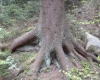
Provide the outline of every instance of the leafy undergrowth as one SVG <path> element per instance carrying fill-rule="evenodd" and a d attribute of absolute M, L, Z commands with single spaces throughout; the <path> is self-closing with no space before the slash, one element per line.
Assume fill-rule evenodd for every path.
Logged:
<path fill-rule="evenodd" d="M 28 29 L 27 27 L 23 29 L 19 27 L 16 28 L 12 27 L 8 29 L 0 28 L 0 42 L 8 42 L 18 37 L 20 37 L 18 36 L 24 33 L 29 31 L 34 28 L 34 26 L 30 26 Z"/>
<path fill-rule="evenodd" d="M 54 67 L 44 67 L 42 72 L 40 73 L 42 74 L 39 74 L 38 80 L 47 80 L 45 79 L 50 80 L 48 79 L 55 80 L 61 80 L 59 79 L 64 80 L 60 78 L 62 77 L 62 76 L 60 72 L 64 72 L 63 73 L 71 78 L 71 80 L 99 80 L 100 76 L 100 64 L 99 66 L 96 62 L 95 65 L 95 66 L 97 70 L 95 71 L 94 71 L 89 62 L 81 62 L 82 67 L 81 69 L 73 68 L 69 71 L 69 69 L 67 72 L 60 70 L 60 71 L 59 73 L 59 69 L 58 69 L 52 65 L 50 65 Z M 20 80 L 24 78 L 27 73 L 29 69 L 29 66 L 33 63 L 35 62 L 33 60 L 31 64 L 30 61 L 31 58 L 35 60 L 35 58 L 37 54 L 37 52 L 16 52 L 12 54 L 10 54 L 12 55 L 8 57 L 11 59 L 12 59 L 9 64 L 11 65 L 8 67 L 11 67 L 12 62 L 14 66 L 15 65 L 15 66 L 13 69 L 13 70 L 17 70 L 15 68 L 16 67 L 18 69 L 21 67 L 19 66 L 23 66 L 24 70 L 20 75 L 19 73 L 19 75 L 16 79 L 16 80 Z M 7 76 L 6 80 L 7 80 L 10 75 L 11 77 L 11 73 L 8 73 L 7 68 L 5 65 L 2 70 L 7 73 L 2 74 L 5 76 L 6 74 Z M 16 63 L 16 65 L 15 64 L 13 63 Z M 54 75 L 55 72 L 55 77 Z M 12 79 L 14 79 L 13 77 Z"/>
<path fill-rule="evenodd" d="M 8 77 L 10 73 L 11 68 L 12 69 L 16 69 L 15 68 L 17 69 L 16 64 L 14 61 L 14 59 L 11 55 L 9 51 L 5 50 L 7 51 L 2 52 L 1 50 L 0 53 L 0 77 Z"/>
<path fill-rule="evenodd" d="M 29 68 L 30 64 L 31 66 L 31 62 L 34 62 L 36 56 L 36 52 L 19 52 L 21 53 L 17 52 L 12 54 L 11 55 L 9 51 L 5 51 L 5 52 L 0 51 L 0 80 L 9 80 L 10 77 L 10 80 L 14 79 L 15 77 L 12 75 L 18 73 L 15 71 L 18 71 L 22 66 L 24 70 L 18 77 L 17 76 L 18 80 L 19 80 L 19 77 L 21 80 L 23 74 L 25 77 L 25 74 L 28 72 Z M 31 59 L 32 57 L 32 61 Z"/>
<path fill-rule="evenodd" d="M 12 56 L 17 64 L 17 67 L 20 68 L 18 69 L 23 68 L 23 71 L 18 75 L 20 76 L 17 76 L 16 80 L 20 80 L 25 77 L 26 74 L 29 70 L 30 65 L 33 63 L 34 63 L 37 53 L 38 52 L 16 52 L 12 54 Z"/>
<path fill-rule="evenodd" d="M 96 64 L 95 65 L 96 70 L 94 70 L 91 66 L 89 62 L 82 61 L 81 63 L 82 67 L 81 69 L 73 68 L 69 71 L 69 70 L 66 72 L 62 70 L 59 71 L 62 72 L 66 75 L 70 77 L 71 80 L 99 80 L 100 78 L 100 65 Z"/>
<path fill-rule="evenodd" d="M 21 52 L 20 54 L 16 54 L 20 52 L 13 53 L 15 54 L 10 54 L 12 53 L 8 50 L 4 51 L 0 51 L 0 80 L 5 80 L 3 79 L 7 80 L 6 79 L 8 80 L 9 77 L 12 77 L 12 70 L 18 70 L 19 69 L 19 65 L 23 64 L 24 62 L 30 59 L 30 58 L 35 56 L 35 53 L 34 52 L 30 53 L 32 52 Z M 22 31 L 21 28 L 15 28 L 13 27 L 9 29 L 1 28 L 0 29 L 0 45 L 2 45 L 2 43 L 7 44 L 3 42 L 8 42 L 9 44 L 9 41 L 17 37 L 23 33 L 24 33 L 32 29 L 33 28 L 35 27 L 33 25 L 31 28 L 31 26 L 28 28 L 24 28 Z M 24 72 L 25 72 L 26 74 L 27 70 L 26 68 Z M 27 66 L 26 63 L 24 67 Z"/>
<path fill-rule="evenodd" d="M 100 62 L 100 56 L 99 56 L 97 58 Z"/>

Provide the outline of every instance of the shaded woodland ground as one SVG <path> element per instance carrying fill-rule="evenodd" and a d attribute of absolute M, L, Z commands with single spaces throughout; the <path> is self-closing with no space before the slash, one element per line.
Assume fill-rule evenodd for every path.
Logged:
<path fill-rule="evenodd" d="M 96 36 L 100 39 L 100 24 L 99 20 L 100 16 L 100 10 L 98 6 L 96 7 L 95 7 L 91 4 L 87 2 L 86 2 L 81 6 L 79 7 L 75 6 L 71 7 L 72 9 L 66 14 L 67 16 L 68 21 L 70 26 L 71 26 L 71 31 L 72 31 L 74 35 L 82 46 L 85 48 L 86 44 L 86 40 L 84 36 L 84 32 L 86 31 Z M 13 53 L 15 54 L 11 54 L 11 55 L 14 59 L 17 64 L 17 68 L 22 67 L 24 67 L 25 70 L 18 75 L 16 79 L 17 80 L 23 80 L 23 78 L 28 71 L 30 69 L 28 68 L 31 64 L 31 62 L 34 62 L 36 55 L 39 49 L 37 48 L 39 47 L 35 45 L 37 44 L 31 44 L 36 46 L 31 49 L 27 51 L 26 49 L 26 51 L 22 50 L 23 51 L 19 50 L 15 50 L 17 51 Z M 33 19 L 35 20 L 28 20 L 15 23 L 14 23 L 17 27 L 18 25 L 17 29 L 13 28 L 14 27 L 7 28 L 4 26 L 2 26 L 6 31 L 14 33 L 15 32 L 16 32 L 15 34 L 11 36 L 5 37 L 3 41 L 4 42 L 6 41 L 5 45 L 11 41 L 13 39 L 19 36 L 19 35 L 24 33 L 32 29 L 32 27 L 33 29 L 36 23 L 37 23 L 37 19 Z M 60 73 L 58 68 L 57 68 L 54 64 L 49 67 L 45 67 L 42 69 L 41 70 L 38 78 L 40 79 L 38 80 L 64 80 L 63 77 L 64 76 Z M 100 65 L 99 65 L 96 63 L 95 62 L 96 67 L 96 71 L 94 72 L 92 68 L 89 70 L 87 69 L 91 67 L 89 64 L 88 66 L 89 62 L 83 62 L 82 64 L 84 68 L 83 69 L 82 73 L 79 74 L 85 75 L 82 77 L 87 77 L 82 79 L 83 80 L 90 80 L 90 78 L 93 78 L 93 80 L 99 80 L 100 76 Z M 13 70 L 9 76 L 11 77 L 0 78 L 2 79 L 0 80 L 14 80 L 14 78 L 16 75 L 16 70 Z M 73 71 L 72 69 L 72 73 L 75 73 L 79 72 L 77 71 L 79 70 L 75 69 Z M 73 76 L 72 78 L 72 80 L 76 79 L 75 78 Z M 70 74 L 72 75 L 70 76 L 72 76 L 75 74 Z M 69 73 L 71 73 L 71 72 L 70 70 Z M 77 75 L 78 77 L 80 76 L 78 75 Z M 77 80 L 81 80 L 79 79 L 77 79 Z M 10 31 L 13 30 L 15 31 Z M 76 78 L 76 75 L 76 74 L 75 75 Z M 87 75 L 89 76 L 86 76 Z"/>

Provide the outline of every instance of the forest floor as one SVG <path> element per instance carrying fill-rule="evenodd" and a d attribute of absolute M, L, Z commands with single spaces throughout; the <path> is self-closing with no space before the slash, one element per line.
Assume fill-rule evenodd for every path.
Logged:
<path fill-rule="evenodd" d="M 30 66 L 32 65 L 30 64 L 34 63 L 35 58 L 38 52 L 38 50 L 34 51 L 31 51 L 27 52 L 23 51 L 19 52 L 18 51 L 11 54 L 11 55 L 14 59 L 17 64 L 18 69 L 20 66 L 21 68 L 21 66 L 25 68 L 25 70 L 21 73 L 19 75 L 16 79 L 14 79 L 14 77 L 16 74 L 16 72 L 12 72 L 11 76 L 10 74 L 9 76 L 11 77 L 7 77 L 2 79 L 0 79 L 1 80 L 25 80 L 23 79 L 28 71 Z M 43 67 L 41 70 L 41 71 L 38 76 L 38 80 L 64 80 L 63 78 L 63 74 L 60 72 L 58 71 L 61 70 L 57 68 L 55 64 L 53 64 L 49 67 Z M 16 31 L 16 35 L 12 35 L 15 37 L 10 38 L 9 41 L 10 41 L 15 38 L 19 36 L 21 34 L 25 33 L 25 32 L 30 30 L 30 29 L 34 28 L 35 23 L 37 23 L 37 20 L 30 20 L 32 21 L 28 21 L 17 24 L 19 27 L 16 27 L 18 28 L 14 31 Z M 91 33 L 99 38 L 100 38 L 100 22 L 98 22 L 96 26 L 96 24 L 86 24 L 85 23 L 83 24 L 78 25 L 85 30 L 84 31 L 90 32 Z M 81 16 L 81 14 L 77 16 L 77 20 L 84 21 L 84 20 L 88 21 L 92 20 L 91 16 L 90 18 L 84 17 L 84 18 L 79 16 Z M 100 72 L 99 74 L 99 78 L 97 79 L 93 79 L 87 78 L 83 80 L 100 80 Z M 33 63 L 28 64 L 29 61 L 30 63 L 31 58 L 33 59 L 32 62 Z M 11 27 L 10 29 L 8 29 L 10 28 L 7 28 L 8 31 L 11 31 Z M 93 16 L 95 15 L 91 13 L 91 14 L 88 15 Z M 100 71 L 100 69 L 98 69 L 96 70 Z M 98 13 L 94 14 L 97 15 L 97 14 Z"/>
<path fill-rule="evenodd" d="M 23 51 L 19 52 L 21 51 L 18 52 L 18 51 L 11 54 L 11 55 L 14 59 L 17 64 L 18 69 L 19 67 L 23 67 L 26 69 L 21 73 L 20 73 L 18 77 L 15 79 L 14 78 L 16 77 L 14 77 L 16 74 L 16 70 L 13 72 L 12 73 L 10 76 L 11 77 L 7 77 L 0 80 L 25 80 L 23 79 L 28 71 L 30 66 L 31 66 L 32 63 L 34 63 L 34 61 L 36 56 L 38 52 L 38 50 L 35 51 L 31 51 L 27 52 Z M 65 80 L 63 78 L 63 74 L 60 72 L 58 71 L 61 70 L 57 68 L 55 64 L 53 64 L 49 67 L 46 67 L 46 66 L 42 68 L 40 74 L 39 72 L 38 79 L 36 80 Z M 91 34 L 93 34 L 99 38 L 100 38 L 98 33 L 97 30 L 99 30 L 99 26 L 97 27 L 94 26 L 90 24 L 91 25 L 85 26 L 87 25 L 81 25 L 81 26 L 85 31 L 89 31 L 94 32 Z M 20 34 L 24 33 L 25 29 L 27 32 L 28 29 L 32 29 L 28 27 L 24 28 L 23 27 L 24 25 L 21 27 L 20 26 L 18 30 L 20 31 Z M 31 24 L 28 26 L 30 26 L 34 27 L 32 26 L 33 24 L 27 22 L 27 24 Z M 29 65 L 29 63 L 31 60 L 31 58 L 34 59 Z M 87 79 L 83 79 L 86 80 L 93 80 L 89 78 L 85 78 Z M 20 30 L 23 28 L 23 32 L 21 31 Z M 100 80 L 98 79 L 92 79 L 95 80 Z M 16 37 L 20 35 L 18 33 L 18 35 Z M 35 45 L 34 49 L 36 47 Z M 100 69 L 97 70 L 100 71 Z M 100 79 L 100 74 L 99 77 Z M 69 63 L 68 64 L 69 66 Z"/>

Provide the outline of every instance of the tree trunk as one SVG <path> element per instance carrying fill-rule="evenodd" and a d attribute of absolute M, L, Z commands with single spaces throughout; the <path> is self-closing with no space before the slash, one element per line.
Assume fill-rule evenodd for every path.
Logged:
<path fill-rule="evenodd" d="M 28 42 L 30 41 L 28 40 L 34 40 L 35 36 L 37 36 L 40 41 L 40 49 L 39 51 L 36 59 L 32 66 L 32 67 L 27 74 L 24 80 L 29 80 L 31 79 L 30 76 L 34 76 L 34 79 L 32 77 L 32 80 L 34 80 L 37 77 L 37 74 L 41 66 L 43 61 L 45 61 L 47 66 L 50 66 L 52 57 L 51 58 L 52 51 L 55 51 L 57 61 L 58 61 L 62 69 L 66 71 L 66 68 L 68 65 L 70 69 L 71 67 L 68 62 L 68 58 L 72 63 L 73 67 L 79 67 L 78 63 L 73 59 L 76 58 L 82 61 L 83 60 L 89 60 L 91 63 L 93 65 L 91 61 L 92 59 L 100 63 L 95 56 L 91 54 L 86 52 L 85 50 L 77 41 L 72 35 L 70 32 L 69 27 L 68 25 L 67 27 L 66 20 L 64 4 L 64 0 L 41 0 L 40 7 L 40 14 L 39 21 L 36 27 L 35 26 L 35 30 L 29 31 L 31 32 L 26 33 L 20 37 L 16 39 L 8 46 L 12 52 L 15 48 L 16 48 Z M 67 58 L 66 56 L 67 54 Z"/>

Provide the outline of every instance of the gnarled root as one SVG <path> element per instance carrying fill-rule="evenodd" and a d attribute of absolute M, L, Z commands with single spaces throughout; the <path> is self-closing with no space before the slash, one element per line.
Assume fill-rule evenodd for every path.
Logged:
<path fill-rule="evenodd" d="M 66 41 L 65 40 L 64 44 L 67 51 L 69 55 L 71 55 L 71 51 L 79 60 L 82 60 L 80 61 L 86 60 L 84 57 L 77 53 L 77 52 L 74 48 L 72 44 L 71 44 L 69 40 L 68 42 Z M 70 45 L 70 46 L 69 47 L 69 45 Z"/>
<path fill-rule="evenodd" d="M 31 43 L 37 39 L 36 35 L 35 34 L 34 29 L 30 31 L 15 39 L 10 43 L 6 44 L 7 45 L 4 44 L 0 45 L 0 49 L 3 51 L 6 49 L 10 49 L 10 51 L 13 51 L 17 48 L 24 45 Z"/>
<path fill-rule="evenodd" d="M 84 57 L 89 61 L 93 68 L 95 71 L 95 69 L 94 65 L 93 60 L 97 62 L 98 63 L 100 63 L 100 61 L 97 60 L 96 56 L 90 53 L 86 52 L 86 50 L 77 42 L 75 38 L 72 40 L 72 42 L 73 44 L 76 52 Z"/>
<path fill-rule="evenodd" d="M 37 77 L 38 71 L 41 65 L 44 58 L 45 52 L 45 45 L 41 46 L 40 50 L 37 55 L 35 62 L 31 65 L 31 67 L 24 80 L 33 80 L 37 79 Z M 33 77 L 32 78 L 32 76 L 33 76 Z"/>
<path fill-rule="evenodd" d="M 67 60 L 62 48 L 59 44 L 57 47 L 56 45 L 56 53 L 59 61 L 61 65 L 62 69 L 66 71 L 67 63 L 66 62 Z"/>
<path fill-rule="evenodd" d="M 87 59 L 89 58 L 87 57 L 90 57 L 97 62 L 100 63 L 97 59 L 96 56 L 87 52 L 86 51 L 77 41 L 74 37 L 72 40 L 72 42 L 76 51 Z"/>
<path fill-rule="evenodd" d="M 36 40 L 36 36 L 34 32 L 34 30 L 32 30 L 19 37 L 14 40 L 13 41 L 9 47 L 10 50 L 12 51 L 16 48 L 23 45 L 30 43 L 35 40 Z"/>
<path fill-rule="evenodd" d="M 94 55 L 87 52 L 85 50 L 76 40 L 72 38 L 71 40 L 73 41 L 68 41 L 68 40 L 63 42 L 63 44 L 56 44 L 55 47 L 54 46 L 52 50 L 54 50 L 56 53 L 57 60 L 58 60 L 60 64 L 62 69 L 65 71 L 67 71 L 67 68 L 70 69 L 74 67 L 80 68 L 81 67 L 80 64 L 77 63 L 77 61 L 86 61 L 86 60 L 90 61 L 91 64 L 94 69 L 94 65 L 92 61 L 94 60 L 99 63 L 100 63 L 100 61 L 97 60 L 96 56 L 94 56 Z M 25 77 L 25 79 L 23 80 L 31 80 L 29 79 L 35 80 L 37 77 L 37 75 L 42 63 L 45 56 L 45 50 L 47 45 L 45 42 L 41 47 L 38 53 L 35 61 L 31 66 L 29 71 Z M 16 39 L 11 43 L 10 42 L 9 46 L 7 45 L 8 48 L 12 51 L 16 49 L 17 47 L 21 46 L 30 42 L 30 43 L 36 39 L 37 39 L 35 34 L 33 30 L 30 30 L 32 31 L 26 33 L 20 37 Z M 52 52 L 52 51 L 48 51 L 51 52 Z M 48 53 L 51 54 L 53 53 Z M 67 57 L 65 56 L 67 55 Z M 66 52 L 66 55 L 65 54 Z"/>

